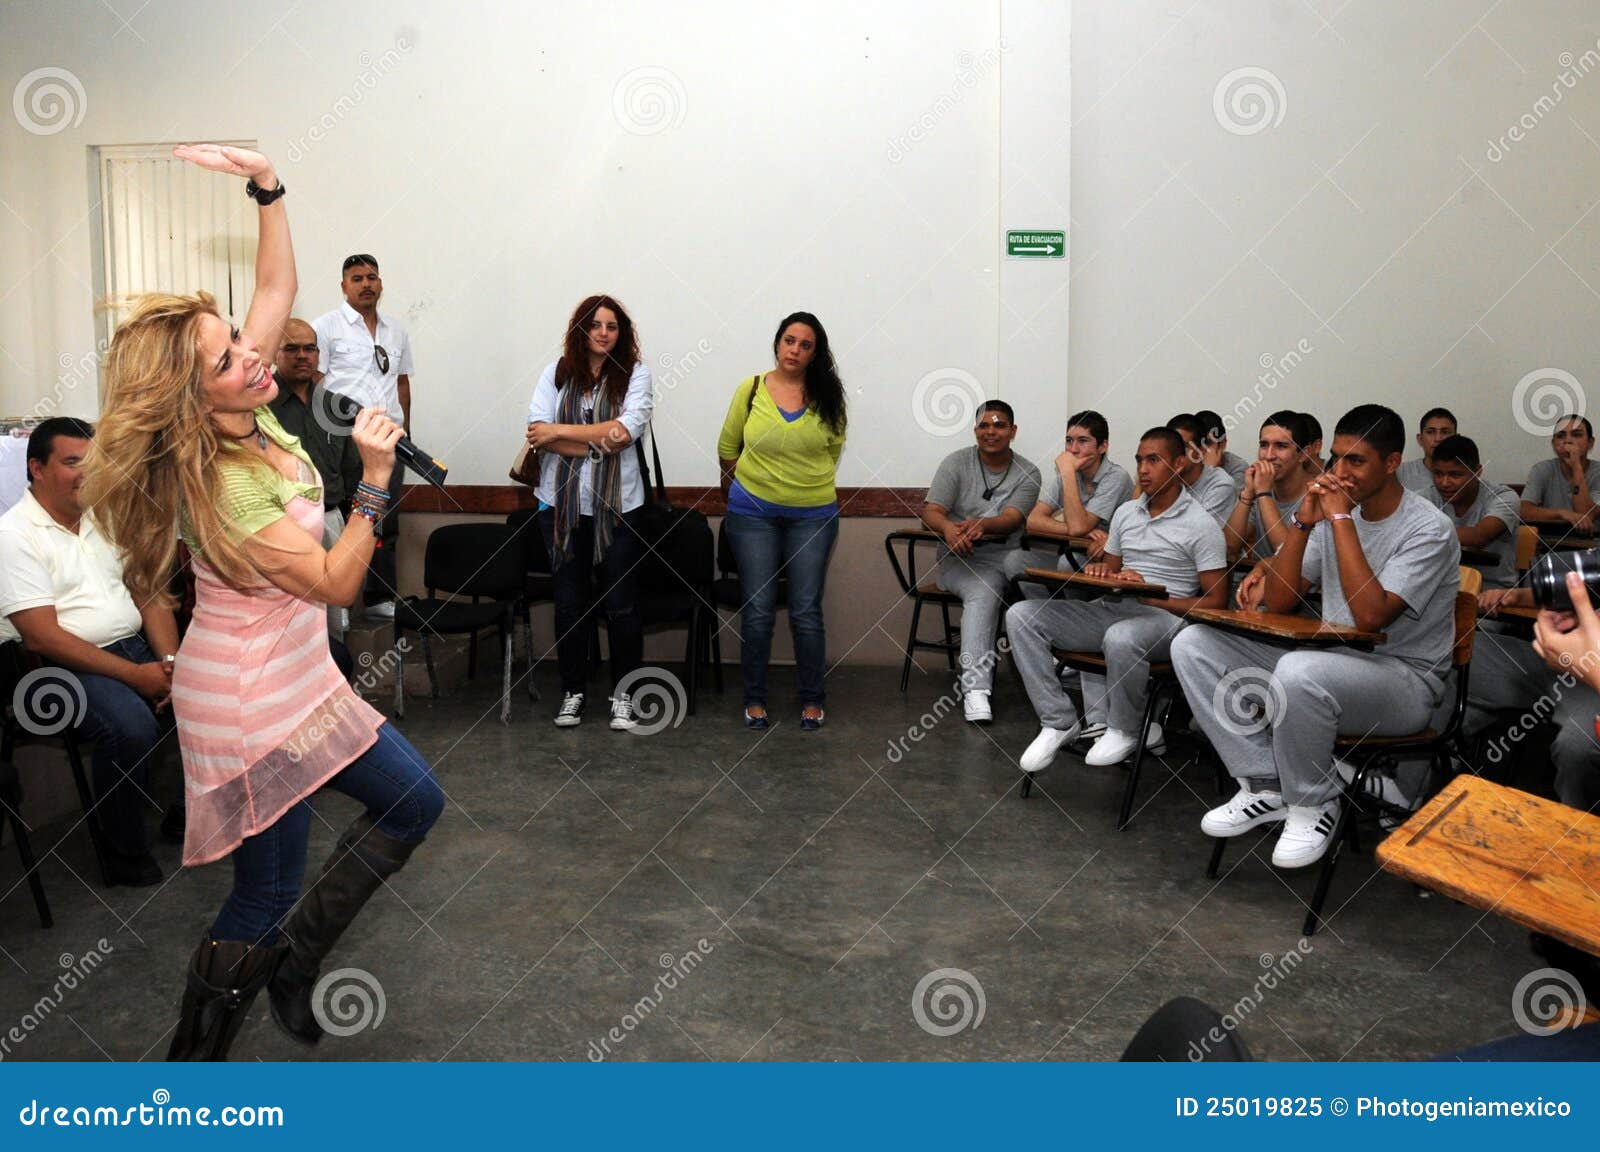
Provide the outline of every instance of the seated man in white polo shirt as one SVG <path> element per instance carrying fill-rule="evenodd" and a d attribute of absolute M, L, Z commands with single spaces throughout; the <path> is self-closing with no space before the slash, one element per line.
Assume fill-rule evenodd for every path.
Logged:
<path fill-rule="evenodd" d="M 1092 601 L 1026 600 L 1011 606 L 1006 617 L 1014 659 L 1042 727 L 1020 760 L 1022 771 L 1037 772 L 1050 764 L 1061 747 L 1081 733 L 1079 717 L 1057 678 L 1052 648 L 1104 652 L 1105 676 L 1083 675 L 1086 720 L 1107 726 L 1085 758 L 1091 766 L 1116 764 L 1134 752 L 1148 688 L 1150 662 L 1167 659 L 1172 638 L 1185 624 L 1184 614 L 1194 607 L 1224 608 L 1227 593 L 1226 552 L 1222 529 L 1181 481 L 1186 445 L 1171 429 L 1153 428 L 1140 439 L 1136 459 L 1142 497 L 1123 504 L 1112 517 L 1103 563 L 1088 564 L 1084 573 L 1162 584 L 1170 594 L 1167 600 L 1138 600 L 1109 595 Z M 1151 725 L 1149 750 L 1164 751 L 1160 727 Z"/>
<path fill-rule="evenodd" d="M 159 604 L 137 607 L 122 580 L 122 562 L 83 509 L 79 498 L 83 459 L 90 446 L 91 426 L 74 418 L 51 418 L 33 430 L 28 445 L 29 489 L 20 502 L 0 517 L 0 641 L 18 640 L 66 679 L 78 735 L 93 742 L 94 810 L 111 854 L 106 866 L 113 884 L 144 886 L 160 882 L 163 874 L 152 855 L 142 814 L 152 803 L 148 795 L 149 766 L 166 725 L 156 713 L 166 708 L 178 638 L 174 613 Z M 26 698 L 48 690 L 46 676 Z"/>

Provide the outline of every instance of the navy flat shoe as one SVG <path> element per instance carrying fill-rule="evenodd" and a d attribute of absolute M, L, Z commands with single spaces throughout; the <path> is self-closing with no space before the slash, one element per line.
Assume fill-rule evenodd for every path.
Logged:
<path fill-rule="evenodd" d="M 819 714 L 814 717 L 808 716 L 802 713 L 800 722 L 800 726 L 803 731 L 814 731 L 819 730 L 824 726 L 825 720 L 825 713 L 819 710 Z"/>
<path fill-rule="evenodd" d="M 765 714 L 758 716 L 753 716 L 747 708 L 744 714 L 745 726 L 751 730 L 766 730 L 770 725 L 769 717 Z"/>

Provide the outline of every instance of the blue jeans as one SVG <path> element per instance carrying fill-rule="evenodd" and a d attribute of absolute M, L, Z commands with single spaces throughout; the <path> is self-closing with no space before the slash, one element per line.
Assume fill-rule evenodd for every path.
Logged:
<path fill-rule="evenodd" d="M 272 943 L 299 896 L 304 878 L 312 809 L 309 796 L 293 806 L 269 828 L 244 840 L 233 853 L 234 887 L 210 930 L 214 939 Z M 379 730 L 377 743 L 325 785 L 365 804 L 380 831 L 396 839 L 409 842 L 422 841 L 443 810 L 444 797 L 426 761 L 393 725 L 385 722 Z"/>
<path fill-rule="evenodd" d="M 730 514 L 724 520 L 739 570 L 742 598 L 740 633 L 745 706 L 767 704 L 767 672 L 776 610 L 777 582 L 780 571 L 788 580 L 790 621 L 798 676 L 798 690 L 802 707 L 823 705 L 826 643 L 822 604 L 827 566 L 838 532 L 838 516 L 821 519 L 797 519 Z"/>
<path fill-rule="evenodd" d="M 158 717 L 147 700 L 122 681 L 96 674 L 73 672 L 85 692 L 86 712 L 74 731 L 80 740 L 93 742 L 94 813 L 109 847 L 119 855 L 136 858 L 149 854 L 150 844 L 143 818 L 145 810 L 157 807 L 148 795 L 150 762 L 161 739 L 173 730 L 170 707 Z M 157 658 L 142 636 L 135 635 L 105 647 L 103 651 L 136 664 L 153 663 Z"/>

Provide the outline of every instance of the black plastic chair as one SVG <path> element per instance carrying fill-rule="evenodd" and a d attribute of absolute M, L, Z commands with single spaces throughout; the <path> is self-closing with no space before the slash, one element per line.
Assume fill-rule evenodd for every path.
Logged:
<path fill-rule="evenodd" d="M 686 677 L 687 715 L 695 714 L 701 666 L 709 661 L 716 665 L 712 654 L 716 639 L 712 624 L 716 617 L 714 593 L 714 563 L 715 547 L 710 526 L 704 517 L 697 514 L 679 517 L 664 537 L 645 542 L 637 573 L 638 609 L 645 632 L 683 627 L 686 631 L 684 660 Z M 595 610 L 592 619 L 602 627 L 606 622 L 603 610 Z"/>
<path fill-rule="evenodd" d="M 430 637 L 463 634 L 469 636 L 468 679 L 476 673 L 478 632 L 489 627 L 499 629 L 503 659 L 502 722 L 509 722 L 513 637 L 518 608 L 525 592 L 526 554 L 523 538 L 505 524 L 476 523 L 445 525 L 434 530 L 426 543 L 424 580 L 427 596 L 404 598 L 397 603 L 394 621 L 396 664 L 394 708 L 397 717 L 404 718 L 404 636 L 408 631 L 420 635 L 433 698 L 439 695 Z"/>
<path fill-rule="evenodd" d="M 902 594 L 912 599 L 912 614 L 907 636 L 900 686 L 902 693 L 907 690 L 915 652 L 921 649 L 944 651 L 951 672 L 957 671 L 961 634 L 950 618 L 950 608 L 962 604 L 959 595 L 940 589 L 932 577 L 919 579 L 917 565 L 918 544 L 926 544 L 935 549 L 941 537 L 928 530 L 896 530 L 885 535 L 885 548 Z M 938 605 L 942 616 L 942 640 L 926 640 L 919 636 L 920 621 L 924 606 Z"/>
<path fill-rule="evenodd" d="M 15 764 L 16 748 L 32 744 L 58 744 L 65 752 L 84 814 L 84 821 L 103 882 L 110 887 L 109 853 L 94 805 L 94 800 L 84 763 L 83 746 L 72 727 L 47 735 L 39 735 L 40 724 L 28 728 L 15 713 L 17 690 L 22 678 L 40 665 L 23 648 L 19 641 L 0 643 L 0 756 L 0 831 L 8 819 L 11 824 L 43 927 L 49 927 L 52 922 L 37 869 L 31 865 L 33 854 L 19 808 L 21 796 L 20 782 Z"/>

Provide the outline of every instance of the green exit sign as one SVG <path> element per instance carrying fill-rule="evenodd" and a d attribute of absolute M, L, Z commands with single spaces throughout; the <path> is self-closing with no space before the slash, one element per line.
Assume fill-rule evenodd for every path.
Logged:
<path fill-rule="evenodd" d="M 1065 231 L 1006 231 L 1007 257 L 1039 259 L 1065 258 Z"/>

